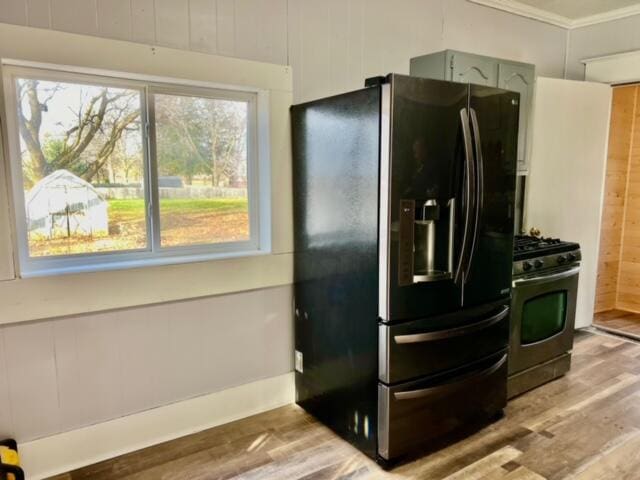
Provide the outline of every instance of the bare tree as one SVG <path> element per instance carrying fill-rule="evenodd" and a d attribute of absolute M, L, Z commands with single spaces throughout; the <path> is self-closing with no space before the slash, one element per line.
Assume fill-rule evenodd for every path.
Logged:
<path fill-rule="evenodd" d="M 174 96 L 163 98 L 161 103 L 156 101 L 156 120 L 159 126 L 159 152 L 161 169 L 173 173 L 184 175 L 190 185 L 193 175 L 201 174 L 210 177 L 212 186 L 223 186 L 233 181 L 240 175 L 241 165 L 245 162 L 246 110 L 243 111 L 243 105 L 236 102 Z M 174 151 L 179 144 L 179 151 Z"/>
<path fill-rule="evenodd" d="M 47 96 L 44 100 L 39 100 L 37 91 L 38 83 L 36 80 L 26 80 L 19 83 L 19 101 L 18 116 L 20 132 L 32 161 L 33 174 L 41 178 L 47 174 L 47 161 L 42 150 L 42 146 L 40 142 L 40 130 L 42 122 L 42 111 L 46 110 L 48 102 L 52 99 L 52 94 Z M 26 99 L 30 115 L 28 120 L 23 110 L 23 104 Z"/>
<path fill-rule="evenodd" d="M 48 111 L 49 104 L 61 87 L 56 86 L 52 88 L 41 87 L 39 81 L 27 79 L 18 82 L 19 100 L 18 116 L 20 132 L 31 160 L 34 180 L 42 178 L 54 170 L 63 168 L 79 173 L 86 181 L 91 181 L 105 164 L 125 131 L 132 127 L 139 117 L 139 109 L 133 105 L 137 101 L 136 94 L 128 91 L 103 88 L 86 102 L 81 102 L 81 106 L 74 112 L 76 123 L 66 130 L 59 149 L 52 158 L 47 158 L 41 143 L 42 113 Z M 98 143 L 94 158 L 83 165 L 82 156 L 92 145 L 94 141 Z"/>

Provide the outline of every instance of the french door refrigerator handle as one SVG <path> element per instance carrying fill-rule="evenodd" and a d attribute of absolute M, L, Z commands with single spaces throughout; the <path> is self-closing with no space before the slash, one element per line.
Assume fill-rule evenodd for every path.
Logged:
<path fill-rule="evenodd" d="M 470 272 L 474 257 L 478 238 L 478 229 L 483 210 L 484 183 L 483 172 L 483 163 L 482 148 L 479 125 L 476 112 L 473 108 L 470 108 L 470 118 L 473 131 L 475 152 L 474 158 L 475 162 L 476 182 L 475 215 L 472 241 L 469 260 L 463 278 L 464 283 L 466 283 Z"/>
<path fill-rule="evenodd" d="M 504 306 L 499 312 L 487 318 L 475 323 L 449 329 L 437 331 L 416 334 L 396 335 L 393 337 L 396 344 L 407 344 L 420 343 L 437 340 L 450 338 L 465 335 L 486 329 L 504 319 L 509 313 L 509 306 Z"/>
<path fill-rule="evenodd" d="M 466 170 L 465 181 L 465 210 L 463 236 L 458 263 L 454 277 L 454 282 L 459 285 L 463 272 L 463 266 L 468 246 L 470 232 L 471 218 L 471 204 L 472 192 L 471 192 L 473 172 L 472 146 L 468 112 L 466 108 L 460 109 L 460 117 L 463 135 L 465 155 L 465 166 Z"/>
<path fill-rule="evenodd" d="M 458 379 L 455 379 L 451 382 L 441 385 L 421 389 L 398 392 L 393 393 L 395 400 L 408 400 L 422 398 L 438 394 L 448 393 L 461 387 L 479 380 L 492 374 L 503 366 L 507 359 L 507 354 L 504 354 L 495 364 L 479 372 L 469 375 L 465 375 Z"/>

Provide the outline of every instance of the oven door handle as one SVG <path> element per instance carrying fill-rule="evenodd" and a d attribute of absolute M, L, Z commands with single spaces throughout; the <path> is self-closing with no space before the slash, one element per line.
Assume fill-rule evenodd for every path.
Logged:
<path fill-rule="evenodd" d="M 509 313 L 510 307 L 505 305 L 499 312 L 489 317 L 478 322 L 462 326 L 444 330 L 421 333 L 417 334 L 395 335 L 394 340 L 396 344 L 405 344 L 420 343 L 456 337 L 469 334 L 486 329 L 498 323 L 506 317 Z"/>
<path fill-rule="evenodd" d="M 538 284 L 543 283 L 559 280 L 572 276 L 578 273 L 580 269 L 580 266 L 576 266 L 566 270 L 554 274 L 546 275 L 542 275 L 530 278 L 517 279 L 513 281 L 513 286 L 525 286 Z"/>

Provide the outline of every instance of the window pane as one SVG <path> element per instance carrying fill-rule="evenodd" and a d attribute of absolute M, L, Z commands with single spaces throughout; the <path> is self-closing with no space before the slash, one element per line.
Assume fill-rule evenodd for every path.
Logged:
<path fill-rule="evenodd" d="M 147 244 L 144 191 L 143 142 L 140 119 L 141 105 L 140 91 L 135 90 L 20 78 L 16 80 L 21 154 L 29 253 L 33 257 L 116 251 L 145 248 Z"/>
<path fill-rule="evenodd" d="M 155 94 L 156 153 L 158 168 L 161 244 L 165 247 L 249 240 L 249 225 L 247 187 L 247 136 L 248 102 L 162 94 Z"/>

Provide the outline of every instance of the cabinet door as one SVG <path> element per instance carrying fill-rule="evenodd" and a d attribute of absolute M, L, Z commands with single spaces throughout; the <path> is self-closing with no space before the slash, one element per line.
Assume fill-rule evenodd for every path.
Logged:
<path fill-rule="evenodd" d="M 498 87 L 504 89 L 520 93 L 519 127 L 518 132 L 518 147 L 517 151 L 518 169 L 521 173 L 527 170 L 526 157 L 526 146 L 529 115 L 535 75 L 533 67 L 527 66 L 500 63 L 498 69 Z"/>
<path fill-rule="evenodd" d="M 497 61 L 489 58 L 459 53 L 453 53 L 450 59 L 450 66 L 451 76 L 450 80 L 462 83 L 470 83 L 488 86 L 497 86 Z"/>

